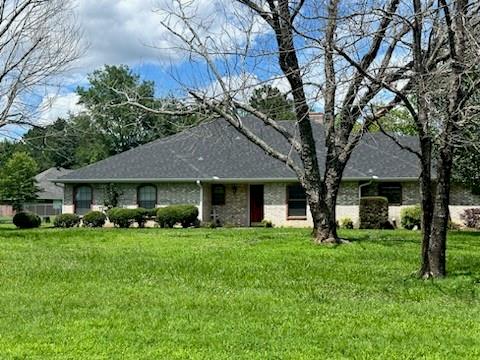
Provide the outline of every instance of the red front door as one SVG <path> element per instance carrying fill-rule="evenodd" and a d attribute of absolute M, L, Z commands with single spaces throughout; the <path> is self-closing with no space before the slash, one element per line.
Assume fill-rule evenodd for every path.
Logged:
<path fill-rule="evenodd" d="M 258 223 L 262 221 L 264 216 L 264 211 L 263 213 L 264 205 L 264 189 L 263 185 L 250 185 L 250 223 Z"/>

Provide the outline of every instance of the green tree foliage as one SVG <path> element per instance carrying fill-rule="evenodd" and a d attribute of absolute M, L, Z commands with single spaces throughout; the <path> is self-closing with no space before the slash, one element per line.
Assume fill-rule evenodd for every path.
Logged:
<path fill-rule="evenodd" d="M 38 168 L 34 159 L 25 152 L 17 152 L 8 160 L 1 170 L 0 175 L 0 195 L 2 199 L 11 202 L 14 210 L 18 211 L 22 210 L 24 203 L 34 200 L 38 190 L 35 178 Z"/>
<path fill-rule="evenodd" d="M 294 107 L 293 100 L 288 99 L 286 95 L 281 92 L 278 88 L 269 85 L 265 85 L 260 88 L 255 89 L 249 101 L 250 105 L 264 114 L 275 120 L 291 120 L 295 119 Z"/>
<path fill-rule="evenodd" d="M 452 175 L 455 182 L 462 184 L 471 189 L 474 194 L 480 194 L 480 121 L 472 121 L 471 125 L 464 129 L 465 137 L 466 141 L 455 150 Z"/>
<path fill-rule="evenodd" d="M 73 168 L 86 165 L 102 159 L 108 156 L 108 150 L 102 142 L 102 138 L 98 136 L 96 129 L 88 115 L 84 113 L 79 115 L 71 116 L 67 119 L 57 119 L 54 123 L 43 128 L 34 128 L 29 130 L 23 137 L 23 147 L 38 163 L 40 170 L 44 170 L 54 166 L 58 167 Z"/>
<path fill-rule="evenodd" d="M 135 99 L 139 104 L 151 108 L 156 108 L 158 100 L 154 100 L 154 83 L 150 81 L 143 81 L 126 66 L 106 66 L 102 69 L 95 71 L 87 77 L 90 84 L 88 88 L 79 87 L 77 91 L 80 96 L 80 104 L 85 105 L 98 134 L 102 139 L 108 150 L 109 155 L 117 154 L 171 133 L 170 128 L 163 117 L 144 110 L 134 105 L 127 103 L 126 99 Z"/>
<path fill-rule="evenodd" d="M 369 131 L 372 132 L 380 131 L 380 129 L 397 134 L 402 135 L 417 135 L 416 127 L 413 119 L 411 115 L 407 110 L 400 108 L 396 108 L 391 110 L 384 116 L 375 123 L 370 126 Z"/>
<path fill-rule="evenodd" d="M 8 142 L 0 143 L 0 165 L 3 159 L 8 159 L 14 151 L 26 151 L 37 161 L 40 171 L 53 167 L 76 168 L 90 164 L 110 156 L 156 139 L 173 134 L 199 121 L 198 116 L 183 116 L 161 115 L 146 111 L 134 105 L 127 104 L 127 97 L 136 99 L 139 104 L 155 109 L 161 107 L 178 109 L 178 103 L 174 98 L 154 99 L 154 82 L 143 81 L 126 66 L 106 66 L 89 75 L 89 87 L 76 89 L 80 97 L 80 102 L 87 108 L 82 113 L 70 116 L 65 119 L 58 119 L 54 123 L 41 128 L 31 128 L 23 137 L 21 142 L 14 143 Z"/>
<path fill-rule="evenodd" d="M 0 143 L 0 169 L 1 169 L 14 153 L 18 150 L 21 144 L 10 141 L 6 139 L 3 139 Z"/>

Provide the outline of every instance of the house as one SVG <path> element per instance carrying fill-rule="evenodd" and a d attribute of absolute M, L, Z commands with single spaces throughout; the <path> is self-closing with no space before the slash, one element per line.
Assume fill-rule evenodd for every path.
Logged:
<path fill-rule="evenodd" d="M 141 207 L 150 208 L 176 204 L 193 204 L 198 207 L 200 221 L 213 221 L 240 226 L 249 226 L 265 219 L 270 220 L 275 226 L 311 226 L 312 222 L 305 195 L 294 173 L 283 163 L 268 156 L 222 119 L 217 119 L 166 138 L 160 139 L 71 172 L 57 179 L 58 183 L 64 184 L 63 212 L 83 214 L 91 210 L 103 210 L 106 184 L 114 184 L 118 190 L 119 206 L 130 208 Z M 389 217 L 398 221 L 401 208 L 420 203 L 420 195 L 418 178 L 420 173 L 418 159 L 408 151 L 403 151 L 387 137 L 379 132 L 365 135 L 353 153 L 347 165 L 338 198 L 337 211 L 338 218 L 349 217 L 357 223 L 359 196 L 378 195 L 387 197 L 389 201 Z M 454 185 L 452 189 L 451 213 L 454 221 L 459 221 L 459 215 L 464 208 L 480 204 L 480 198 L 461 186 Z M 259 121 L 246 118 L 244 122 L 276 149 L 289 153 L 289 146 L 279 134 Z M 312 122 L 313 130 L 316 135 L 317 149 L 320 165 L 325 161 L 323 126 L 317 122 Z M 403 144 L 417 147 L 416 137 L 404 136 L 399 139 Z M 294 131 L 294 122 L 281 122 L 285 126 Z"/>
<path fill-rule="evenodd" d="M 23 205 L 24 210 L 33 212 L 42 217 L 54 216 L 62 213 L 63 199 L 64 193 L 63 188 L 63 184 L 59 183 L 54 183 L 52 180 L 65 175 L 72 171 L 67 169 L 52 167 L 36 175 L 35 178 L 39 190 L 37 193 L 37 199 L 29 203 Z"/>

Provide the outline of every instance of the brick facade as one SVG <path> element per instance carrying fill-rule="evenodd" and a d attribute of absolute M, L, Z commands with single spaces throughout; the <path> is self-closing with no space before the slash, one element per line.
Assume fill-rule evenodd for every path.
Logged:
<path fill-rule="evenodd" d="M 205 222 L 212 221 L 214 216 L 222 225 L 249 226 L 249 184 L 225 184 L 225 205 L 211 206 L 211 184 L 205 183 L 199 185 L 195 183 L 157 183 L 157 207 L 175 204 L 192 204 L 199 207 L 200 219 Z M 310 211 L 307 207 L 307 220 L 287 220 L 287 183 L 264 183 L 264 218 L 271 221 L 277 226 L 311 226 L 312 222 Z M 358 182 L 347 181 L 342 184 L 338 197 L 337 206 L 337 218 L 348 217 L 358 224 Z M 452 188 L 451 201 L 451 216 L 453 221 L 460 222 L 460 215 L 464 209 L 474 206 L 480 206 L 480 195 L 474 195 L 467 189 L 455 184 Z M 406 206 L 410 206 L 420 203 L 420 194 L 418 182 L 402 182 L 402 205 L 389 207 L 389 218 L 399 223 L 401 209 Z M 118 184 L 120 192 L 119 207 L 137 207 L 137 189 L 140 184 L 123 184 Z M 93 194 L 92 209 L 103 210 L 104 192 L 104 184 L 92 184 Z M 64 212 L 70 213 L 74 211 L 73 201 L 74 185 L 66 184 L 64 188 Z"/>

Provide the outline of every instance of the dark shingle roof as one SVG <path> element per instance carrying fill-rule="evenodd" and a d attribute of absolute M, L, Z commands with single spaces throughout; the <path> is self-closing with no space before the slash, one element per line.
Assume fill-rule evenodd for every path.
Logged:
<path fill-rule="evenodd" d="M 74 171 L 60 178 L 58 182 L 88 181 L 92 182 L 121 181 L 150 181 L 227 179 L 233 180 L 250 179 L 274 180 L 279 179 L 295 179 L 295 174 L 285 164 L 268 156 L 258 147 L 249 141 L 223 119 L 217 119 L 166 138 L 157 140 Z M 344 174 L 344 179 L 358 179 L 369 178 L 374 175 L 382 179 L 407 178 L 417 178 L 419 174 L 419 165 L 416 157 L 409 152 L 400 150 L 396 144 L 381 133 L 366 134 L 351 156 Z M 244 119 L 246 124 L 275 148 L 286 153 L 290 148 L 285 140 L 276 132 L 256 119 Z M 325 156 L 323 127 L 319 124 L 313 123 L 320 166 L 324 164 Z M 416 137 L 401 137 L 401 142 L 413 147 L 417 147 Z M 292 122 L 281 122 L 293 132 L 296 125 Z"/>
<path fill-rule="evenodd" d="M 56 184 L 51 180 L 53 180 L 68 174 L 73 170 L 58 168 L 53 167 L 42 172 L 35 176 L 39 190 L 37 193 L 37 198 L 41 200 L 63 200 L 63 186 Z"/>

